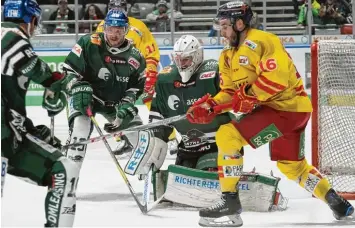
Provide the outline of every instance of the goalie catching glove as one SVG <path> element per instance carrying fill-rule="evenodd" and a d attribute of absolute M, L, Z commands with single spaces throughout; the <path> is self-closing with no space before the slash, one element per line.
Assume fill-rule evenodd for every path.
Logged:
<path fill-rule="evenodd" d="M 137 132 L 137 138 L 138 140 L 134 147 L 132 155 L 126 165 L 125 169 L 125 173 L 132 175 L 147 174 L 151 167 L 153 163 L 157 170 L 163 165 L 167 153 L 168 147 L 167 142 L 169 138 L 163 139 L 165 140 L 159 138 L 154 135 L 154 129 L 142 131 Z"/>

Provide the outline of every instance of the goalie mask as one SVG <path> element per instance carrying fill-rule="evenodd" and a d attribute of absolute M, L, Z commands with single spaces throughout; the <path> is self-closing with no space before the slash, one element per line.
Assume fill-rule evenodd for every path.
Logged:
<path fill-rule="evenodd" d="M 189 35 L 184 35 L 179 39 L 178 39 L 174 46 L 172 57 L 173 61 L 177 67 L 181 77 L 183 83 L 188 82 L 191 77 L 196 71 L 199 67 L 203 61 L 203 48 L 196 37 Z"/>

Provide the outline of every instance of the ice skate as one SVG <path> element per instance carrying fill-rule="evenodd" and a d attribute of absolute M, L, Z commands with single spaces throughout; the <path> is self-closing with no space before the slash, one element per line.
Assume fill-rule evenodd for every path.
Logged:
<path fill-rule="evenodd" d="M 330 189 L 327 193 L 325 197 L 326 201 L 327 201 L 329 206 L 333 212 L 334 217 L 338 220 L 351 220 L 355 219 L 353 215 L 354 211 L 354 207 L 345 199 L 339 195 L 333 190 L 335 189 Z"/>
<path fill-rule="evenodd" d="M 240 216 L 242 209 L 238 193 L 223 193 L 220 201 L 208 208 L 203 209 L 199 211 L 200 220 L 198 225 L 205 227 L 239 227 L 243 225 L 242 219 Z"/>

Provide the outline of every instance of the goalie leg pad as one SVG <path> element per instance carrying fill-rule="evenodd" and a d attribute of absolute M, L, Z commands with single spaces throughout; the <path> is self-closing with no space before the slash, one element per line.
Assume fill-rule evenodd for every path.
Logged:
<path fill-rule="evenodd" d="M 143 174 L 147 174 L 150 169 L 153 163 L 157 170 L 163 165 L 167 153 L 168 147 L 167 143 L 160 139 L 154 136 L 151 131 L 147 130 L 148 131 L 139 131 L 138 136 L 138 141 L 134 149 L 131 157 L 127 163 L 125 167 L 125 173 L 130 175 Z"/>
<path fill-rule="evenodd" d="M 208 171 L 212 171 L 213 170 L 217 171 L 217 161 L 218 153 L 216 152 L 214 153 L 208 153 L 201 156 L 198 160 L 196 165 L 196 169 Z"/>

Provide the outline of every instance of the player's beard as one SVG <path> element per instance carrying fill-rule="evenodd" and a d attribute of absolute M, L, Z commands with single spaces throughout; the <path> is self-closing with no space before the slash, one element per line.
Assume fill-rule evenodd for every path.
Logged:
<path fill-rule="evenodd" d="M 107 43 L 108 43 L 110 47 L 117 47 L 121 46 L 125 39 L 125 36 L 114 35 L 110 36 L 105 34 Z"/>
<path fill-rule="evenodd" d="M 229 41 L 229 45 L 233 47 L 238 46 L 238 38 L 236 33 L 234 33 L 229 37 L 226 39 Z"/>

